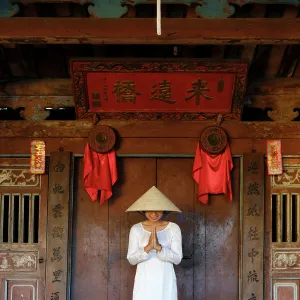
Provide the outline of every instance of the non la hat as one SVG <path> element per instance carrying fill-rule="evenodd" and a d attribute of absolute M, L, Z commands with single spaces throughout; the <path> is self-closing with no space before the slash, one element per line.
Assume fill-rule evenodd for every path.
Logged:
<path fill-rule="evenodd" d="M 181 212 L 181 210 L 169 199 L 160 191 L 154 186 L 153 186 L 127 209 L 126 212 L 147 211 L 162 211 L 177 212 Z"/>

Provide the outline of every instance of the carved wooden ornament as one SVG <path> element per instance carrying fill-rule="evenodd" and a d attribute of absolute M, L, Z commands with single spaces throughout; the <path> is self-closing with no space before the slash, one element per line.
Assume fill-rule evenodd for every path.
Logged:
<path fill-rule="evenodd" d="M 225 132 L 221 127 L 215 126 L 211 126 L 203 130 L 200 136 L 200 144 L 202 149 L 206 152 L 210 154 L 218 154 L 222 153 L 225 149 L 227 144 L 227 136 Z"/>
<path fill-rule="evenodd" d="M 101 125 L 94 127 L 91 131 L 88 138 L 88 143 L 92 150 L 99 153 L 106 153 L 112 150 L 116 142 L 116 136 L 114 131 L 111 127 L 102 125 Z"/>

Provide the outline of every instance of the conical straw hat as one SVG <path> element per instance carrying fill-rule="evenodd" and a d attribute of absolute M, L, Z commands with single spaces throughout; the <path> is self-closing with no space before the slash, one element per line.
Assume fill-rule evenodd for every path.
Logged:
<path fill-rule="evenodd" d="M 181 212 L 179 208 L 174 205 L 171 200 L 170 200 L 161 192 L 154 186 L 153 186 L 126 210 L 126 212 L 143 211 L 164 211 Z"/>

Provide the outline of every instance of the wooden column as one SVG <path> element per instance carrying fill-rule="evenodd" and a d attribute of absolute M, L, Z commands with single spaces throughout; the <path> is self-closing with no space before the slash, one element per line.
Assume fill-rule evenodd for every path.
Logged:
<path fill-rule="evenodd" d="M 242 218 L 243 222 L 242 229 L 242 300 L 263 300 L 263 284 L 264 280 L 263 273 L 263 262 L 264 228 L 264 154 L 249 153 L 243 156 L 243 199 Z"/>
<path fill-rule="evenodd" d="M 48 205 L 47 245 L 46 290 L 46 299 L 68 299 L 68 263 L 69 259 L 68 255 L 69 233 L 69 224 L 70 201 L 70 181 L 71 159 L 71 152 L 52 152 L 50 155 L 49 180 Z"/>

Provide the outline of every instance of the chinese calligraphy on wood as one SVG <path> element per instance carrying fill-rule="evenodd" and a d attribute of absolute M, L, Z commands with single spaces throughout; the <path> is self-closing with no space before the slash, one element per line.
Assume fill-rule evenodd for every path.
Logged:
<path fill-rule="evenodd" d="M 67 299 L 68 273 L 68 246 L 69 232 L 68 223 L 70 200 L 70 172 L 71 152 L 55 152 L 50 155 L 49 182 L 48 209 L 47 257 L 47 295 L 46 299 L 60 300 L 61 299 Z"/>
<path fill-rule="evenodd" d="M 73 82 L 76 112 L 78 119 L 91 119 L 96 112 L 103 119 L 112 119 L 127 120 L 131 119 L 150 120 L 203 120 L 216 118 L 220 114 L 224 115 L 225 120 L 231 119 L 240 120 L 247 70 L 247 65 L 243 63 L 217 63 L 198 61 L 180 62 L 156 61 L 140 63 L 135 61 L 126 63 L 120 60 L 107 62 L 97 61 L 73 61 L 71 65 Z"/>
<path fill-rule="evenodd" d="M 264 154 L 251 153 L 243 156 L 243 217 L 242 238 L 243 236 L 242 247 L 243 250 L 242 255 L 243 264 L 242 271 L 242 299 L 250 300 L 263 300 L 263 270 L 264 218 Z"/>

